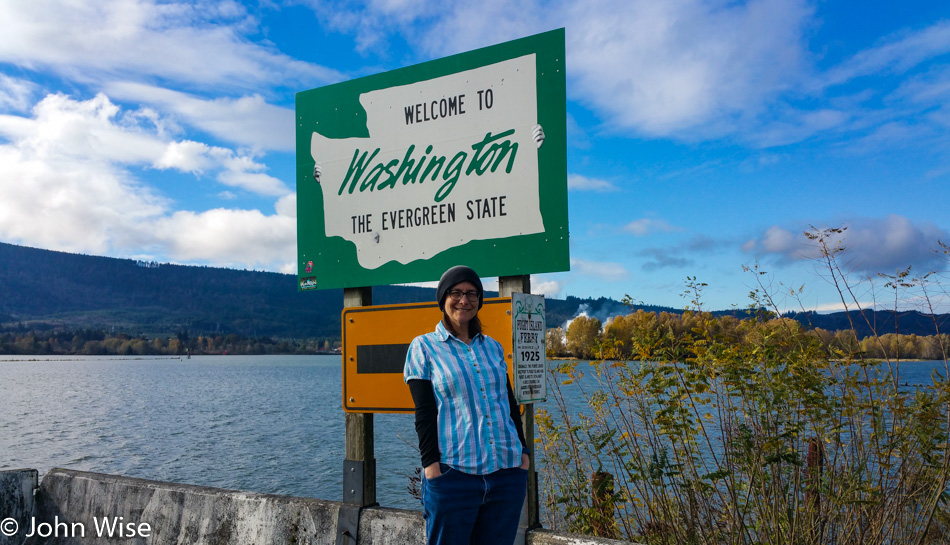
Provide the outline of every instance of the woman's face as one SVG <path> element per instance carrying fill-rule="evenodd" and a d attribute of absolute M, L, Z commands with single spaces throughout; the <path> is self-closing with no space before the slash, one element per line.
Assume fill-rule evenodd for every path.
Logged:
<path fill-rule="evenodd" d="M 477 315 L 478 307 L 478 301 L 469 301 L 467 297 L 463 295 L 457 302 L 450 296 L 446 296 L 444 308 L 447 315 L 452 322 L 457 328 L 466 327 L 469 321 Z M 449 291 L 458 290 L 464 292 L 477 291 L 477 288 L 471 283 L 466 281 L 452 286 Z"/>

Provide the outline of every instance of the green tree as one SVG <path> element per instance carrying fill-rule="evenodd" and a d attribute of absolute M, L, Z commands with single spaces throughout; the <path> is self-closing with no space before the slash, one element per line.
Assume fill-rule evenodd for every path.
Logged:
<path fill-rule="evenodd" d="M 633 320 L 628 320 L 626 316 L 615 316 L 606 323 L 603 334 L 604 338 L 612 349 L 611 357 L 617 359 L 630 359 L 633 333 Z"/>
<path fill-rule="evenodd" d="M 559 357 L 567 354 L 565 343 L 564 331 L 559 327 L 546 330 L 545 341 L 546 353 L 548 357 Z"/>
<path fill-rule="evenodd" d="M 578 316 L 572 320 L 568 327 L 566 334 L 566 346 L 568 350 L 574 357 L 584 359 L 589 359 L 594 357 L 598 342 L 601 329 L 601 322 L 596 318 L 584 316 Z"/>

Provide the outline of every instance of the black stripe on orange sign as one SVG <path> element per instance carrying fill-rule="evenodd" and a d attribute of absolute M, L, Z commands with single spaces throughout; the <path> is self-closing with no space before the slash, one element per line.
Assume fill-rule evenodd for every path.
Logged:
<path fill-rule="evenodd" d="M 407 354 L 410 344 L 385 344 L 383 345 L 363 345 L 357 346 L 356 355 L 356 374 L 403 373 Z"/>

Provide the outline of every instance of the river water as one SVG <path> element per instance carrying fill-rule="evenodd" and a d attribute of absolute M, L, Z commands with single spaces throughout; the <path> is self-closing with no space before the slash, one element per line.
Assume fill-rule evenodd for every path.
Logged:
<path fill-rule="evenodd" d="M 199 356 L 188 359 L 150 358 L 1 356 L 0 361 L 0 469 L 35 468 L 42 473 L 57 467 L 216 487 L 335 500 L 342 499 L 342 462 L 344 455 L 344 415 L 341 405 L 341 361 L 339 356 Z M 418 509 L 421 504 L 408 493 L 409 476 L 419 464 L 412 415 L 376 414 L 377 499 L 382 506 Z"/>
<path fill-rule="evenodd" d="M 344 455 L 344 414 L 341 407 L 341 361 L 339 356 L 198 356 L 191 359 L 163 358 L 0 356 L 0 469 L 35 468 L 42 474 L 56 467 L 207 486 L 335 500 L 342 499 L 342 462 Z M 421 505 L 406 489 L 419 462 L 412 414 L 376 414 L 375 419 L 375 451 L 377 462 L 377 498 L 382 506 L 416 509 Z M 901 382 L 910 385 L 930 383 L 932 371 L 943 373 L 943 362 L 908 362 L 901 365 Z M 585 409 L 581 395 L 571 394 L 572 412 Z"/>

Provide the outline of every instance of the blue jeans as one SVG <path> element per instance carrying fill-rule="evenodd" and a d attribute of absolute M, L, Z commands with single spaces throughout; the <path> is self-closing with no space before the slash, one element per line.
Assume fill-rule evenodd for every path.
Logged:
<path fill-rule="evenodd" d="M 519 468 L 503 469 L 487 475 L 474 475 L 461 472 L 442 464 L 442 475 L 431 480 L 422 479 L 422 497 L 428 545 L 507 545 L 513 543 L 517 531 L 522 509 L 526 495 L 527 471 Z"/>

